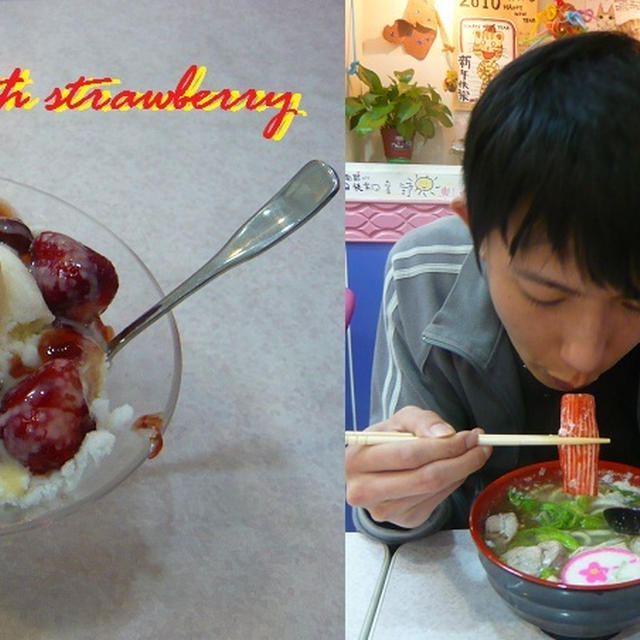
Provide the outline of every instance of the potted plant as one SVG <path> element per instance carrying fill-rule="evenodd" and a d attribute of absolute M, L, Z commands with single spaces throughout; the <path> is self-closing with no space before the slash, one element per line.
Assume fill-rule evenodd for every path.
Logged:
<path fill-rule="evenodd" d="M 414 138 L 417 133 L 426 141 L 435 136 L 437 126 L 451 127 L 453 123 L 451 111 L 442 101 L 441 95 L 430 85 L 422 87 L 413 81 L 414 70 L 394 71 L 394 76 L 388 86 L 383 86 L 379 76 L 373 71 L 359 64 L 357 68 L 357 77 L 370 89 L 365 93 L 356 97 L 347 97 L 345 103 L 346 115 L 349 122 L 349 129 L 362 136 L 380 130 L 387 160 L 391 162 L 407 162 L 411 159 Z"/>

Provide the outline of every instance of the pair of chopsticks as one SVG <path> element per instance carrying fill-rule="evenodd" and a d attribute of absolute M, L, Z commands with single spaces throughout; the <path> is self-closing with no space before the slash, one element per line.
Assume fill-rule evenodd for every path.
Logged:
<path fill-rule="evenodd" d="M 551 434 L 547 435 L 529 434 L 478 434 L 478 445 L 503 446 L 529 446 L 562 445 L 610 444 L 610 438 L 562 436 Z M 365 431 L 345 431 L 345 444 L 370 445 L 411 440 L 420 438 L 412 433 L 405 432 Z"/>

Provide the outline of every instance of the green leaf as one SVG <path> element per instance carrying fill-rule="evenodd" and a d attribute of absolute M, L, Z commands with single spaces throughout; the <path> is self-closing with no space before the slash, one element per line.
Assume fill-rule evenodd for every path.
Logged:
<path fill-rule="evenodd" d="M 349 97 L 345 101 L 345 112 L 347 117 L 349 118 L 365 110 L 365 106 L 360 99 Z"/>
<path fill-rule="evenodd" d="M 538 577 L 542 579 L 547 580 L 559 577 L 557 571 L 550 567 L 544 567 L 539 571 Z"/>
<path fill-rule="evenodd" d="M 599 529 L 606 528 L 607 524 L 604 517 L 601 512 L 596 514 L 590 515 L 585 515 L 582 519 L 580 523 L 580 528 L 588 530 L 591 529 Z"/>
<path fill-rule="evenodd" d="M 380 96 L 370 92 L 362 95 L 362 100 L 366 108 L 370 108 L 374 106 L 377 102 L 381 100 Z"/>
<path fill-rule="evenodd" d="M 557 528 L 546 526 L 541 527 L 535 527 L 527 529 L 520 529 L 512 541 L 512 546 L 516 546 L 520 544 L 527 546 L 541 542 L 551 540 L 557 540 L 563 547 L 569 551 L 574 551 L 578 549 L 580 545 L 576 539 L 570 534 Z"/>
<path fill-rule="evenodd" d="M 416 124 L 416 129 L 419 134 L 426 140 L 433 138 L 435 135 L 435 127 L 431 119 L 426 118 L 419 120 Z"/>
<path fill-rule="evenodd" d="M 451 113 L 445 105 L 442 104 L 429 107 L 425 110 L 425 114 L 432 118 L 436 119 L 443 127 L 449 127 L 453 126 L 453 122 L 452 118 Z"/>
<path fill-rule="evenodd" d="M 508 500 L 515 506 L 525 511 L 531 512 L 532 511 L 537 510 L 539 502 L 536 500 L 527 496 L 523 493 L 513 487 L 509 487 L 507 494 Z"/>
<path fill-rule="evenodd" d="M 378 75 L 373 71 L 359 64 L 357 67 L 357 77 L 373 91 L 374 93 L 381 94 L 383 93 L 383 89 L 381 81 Z"/>
<path fill-rule="evenodd" d="M 404 122 L 415 115 L 421 108 L 421 104 L 416 102 L 412 102 L 408 101 L 406 102 L 402 101 L 398 106 L 395 111 L 395 115 L 398 123 Z"/>
<path fill-rule="evenodd" d="M 442 100 L 440 94 L 430 85 L 423 89 L 423 94 L 427 96 L 429 100 L 435 104 L 440 104 Z"/>
<path fill-rule="evenodd" d="M 549 527 L 540 527 L 535 530 L 537 536 L 540 541 L 555 540 L 561 543 L 568 551 L 574 551 L 578 549 L 580 545 L 576 539 L 570 534 L 560 530 Z"/>
<path fill-rule="evenodd" d="M 397 128 L 398 132 L 404 139 L 409 141 L 413 139 L 416 131 L 415 124 L 411 121 L 405 121 L 397 124 Z"/>
<path fill-rule="evenodd" d="M 408 84 L 412 79 L 415 73 L 413 69 L 410 68 L 402 71 L 394 71 L 394 75 L 398 83 Z"/>
<path fill-rule="evenodd" d="M 381 107 L 376 107 L 368 111 L 363 113 L 356 127 L 356 132 L 360 135 L 365 135 L 381 128 L 386 124 L 388 115 L 393 108 L 393 105 L 386 105 Z"/>
<path fill-rule="evenodd" d="M 437 117 L 438 120 L 443 126 L 448 128 L 453 126 L 453 117 L 449 108 L 445 105 L 441 105 L 442 109 L 441 113 Z"/>
<path fill-rule="evenodd" d="M 562 529 L 569 529 L 577 527 L 584 512 L 577 507 L 574 503 L 567 502 L 555 504 L 555 503 L 544 502 L 540 504 L 540 512 L 536 519 L 540 524 Z"/>
<path fill-rule="evenodd" d="M 387 93 L 386 98 L 390 101 L 396 101 L 400 95 L 400 91 L 398 86 L 396 85 L 392 85 L 387 89 Z"/>
<path fill-rule="evenodd" d="M 349 121 L 349 130 L 352 130 L 356 128 L 361 116 L 359 114 L 355 114 L 357 115 L 352 116 Z"/>
<path fill-rule="evenodd" d="M 402 95 L 403 99 L 410 99 L 422 105 L 425 102 L 425 98 L 422 94 L 419 88 L 414 85 L 398 85 L 400 89 L 401 86 L 403 91 L 399 91 Z"/>

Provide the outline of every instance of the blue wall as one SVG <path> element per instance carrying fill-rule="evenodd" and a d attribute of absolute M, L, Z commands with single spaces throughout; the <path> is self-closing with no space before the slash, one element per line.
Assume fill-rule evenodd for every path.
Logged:
<path fill-rule="evenodd" d="M 377 323 L 382 293 L 385 262 L 392 243 L 359 243 L 347 243 L 347 285 L 355 294 L 355 306 L 347 337 L 351 344 L 351 358 L 349 358 L 348 341 L 345 353 L 346 408 L 345 423 L 347 429 L 364 429 L 369 424 L 370 378 Z M 346 505 L 345 527 L 347 531 L 354 531 L 350 507 Z M 352 376 L 354 391 L 352 398 L 351 380 Z M 355 405 L 355 426 L 353 415 Z"/>
<path fill-rule="evenodd" d="M 383 284 L 384 268 L 387 256 L 392 245 L 388 243 L 348 243 L 347 248 L 347 271 L 348 285 L 355 295 L 355 306 L 350 325 L 351 349 L 355 390 L 356 425 L 353 424 L 350 389 L 347 389 L 346 424 L 350 430 L 355 427 L 362 429 L 368 426 L 370 391 L 369 387 L 375 337 Z M 347 385 L 349 385 L 349 376 L 347 376 Z"/>

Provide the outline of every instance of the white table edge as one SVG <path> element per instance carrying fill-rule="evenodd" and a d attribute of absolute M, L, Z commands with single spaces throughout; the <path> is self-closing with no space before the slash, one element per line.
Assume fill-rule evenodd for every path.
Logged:
<path fill-rule="evenodd" d="M 358 640 L 368 640 L 370 631 L 374 617 L 377 613 L 379 606 L 380 599 L 383 588 L 386 582 L 392 558 L 391 550 L 389 546 L 382 542 L 378 541 L 384 550 L 384 555 L 380 570 L 377 578 L 375 584 L 358 638 Z"/>

